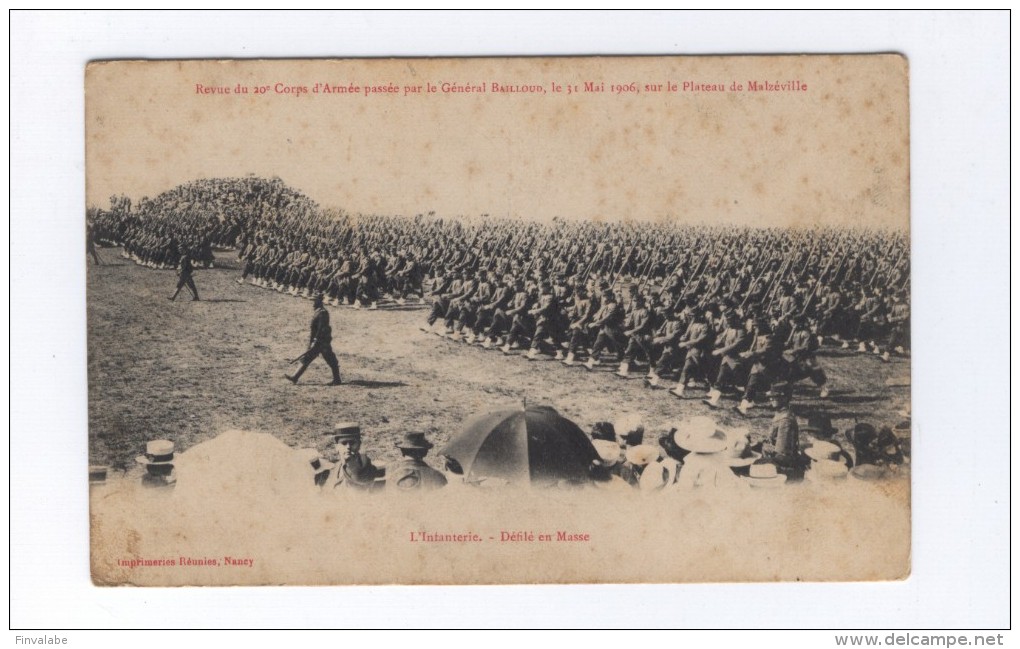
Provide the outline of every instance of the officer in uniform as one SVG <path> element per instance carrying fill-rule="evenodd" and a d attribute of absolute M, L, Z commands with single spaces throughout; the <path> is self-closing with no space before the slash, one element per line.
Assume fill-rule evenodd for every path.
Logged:
<path fill-rule="evenodd" d="M 338 462 L 325 484 L 334 489 L 346 488 L 364 492 L 372 491 L 380 488 L 386 473 L 384 469 L 375 466 L 366 454 L 361 453 L 362 437 L 359 425 L 352 422 L 337 423 L 331 434 L 338 454 Z"/>
<path fill-rule="evenodd" d="M 301 365 L 294 375 L 284 375 L 287 379 L 296 385 L 300 377 L 314 360 L 321 355 L 332 371 L 333 379 L 329 385 L 342 385 L 338 362 L 331 345 L 331 329 L 328 312 L 324 306 L 322 294 L 316 294 L 313 302 L 314 314 L 312 319 L 308 350 L 300 357 Z"/>
<path fill-rule="evenodd" d="M 387 470 L 386 488 L 401 491 L 433 490 L 446 486 L 447 480 L 443 474 L 424 463 L 424 458 L 433 445 L 425 439 L 425 433 L 419 432 L 413 432 L 405 434 L 403 441 L 396 444 L 403 457 L 400 461 Z"/>
<path fill-rule="evenodd" d="M 175 293 L 167 299 L 174 301 L 184 286 L 187 286 L 193 296 L 192 301 L 199 301 L 198 291 L 193 279 L 193 265 L 190 252 L 185 252 L 181 257 L 179 263 L 179 277 Z"/>

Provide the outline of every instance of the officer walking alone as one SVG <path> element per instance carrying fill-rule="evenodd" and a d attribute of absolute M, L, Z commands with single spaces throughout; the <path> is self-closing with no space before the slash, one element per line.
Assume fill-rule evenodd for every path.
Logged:
<path fill-rule="evenodd" d="M 199 301 L 198 291 L 193 279 L 193 264 L 190 252 L 185 252 L 181 257 L 179 263 L 179 277 L 175 293 L 167 299 L 174 301 L 185 285 L 193 295 L 192 300 Z"/>
<path fill-rule="evenodd" d="M 315 295 L 313 303 L 314 313 L 311 324 L 309 344 L 307 351 L 299 357 L 302 366 L 292 375 L 284 375 L 287 379 L 296 384 L 301 376 L 312 362 L 321 355 L 332 371 L 333 379 L 329 385 L 342 385 L 338 361 L 331 345 L 331 329 L 328 312 L 324 306 L 322 293 Z"/>

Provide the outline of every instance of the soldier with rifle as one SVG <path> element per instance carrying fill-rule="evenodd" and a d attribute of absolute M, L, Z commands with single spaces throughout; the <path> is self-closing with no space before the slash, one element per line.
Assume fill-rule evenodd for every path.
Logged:
<path fill-rule="evenodd" d="M 167 299 L 173 302 L 182 289 L 186 286 L 192 294 L 192 301 L 199 301 L 198 291 L 193 279 L 193 273 L 194 269 L 190 252 L 186 251 L 180 258 L 179 263 L 178 280 L 175 293 Z"/>
<path fill-rule="evenodd" d="M 338 361 L 331 345 L 332 335 L 329 314 L 325 307 L 322 294 L 317 294 L 313 301 L 313 317 L 311 323 L 308 349 L 291 362 L 300 362 L 300 368 L 292 375 L 284 375 L 287 379 L 296 385 L 299 379 L 313 361 L 321 355 L 329 367 L 332 373 L 332 381 L 328 385 L 335 386 L 342 384 Z"/>

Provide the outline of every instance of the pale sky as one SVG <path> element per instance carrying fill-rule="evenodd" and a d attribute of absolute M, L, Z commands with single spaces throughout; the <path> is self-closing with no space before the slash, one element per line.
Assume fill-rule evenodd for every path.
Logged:
<path fill-rule="evenodd" d="M 853 224 L 906 229 L 909 221 L 909 163 L 907 62 L 898 56 L 495 59 L 338 61 L 126 62 L 92 65 L 86 74 L 87 201 L 105 207 L 111 194 L 124 193 L 136 201 L 197 178 L 242 175 L 277 176 L 323 205 L 363 213 L 515 216 L 527 218 L 661 219 L 765 225 Z M 493 83 L 541 85 L 546 94 L 492 93 Z M 744 91 L 682 91 L 684 84 L 743 84 Z M 359 85 L 358 94 L 311 93 L 315 85 Z M 807 90 L 747 92 L 751 80 Z M 484 83 L 488 92 L 441 92 L 443 82 L 476 87 Z M 396 85 L 396 94 L 364 94 L 365 85 Z M 636 84 L 640 92 L 613 92 L 612 84 Z M 605 92 L 584 92 L 584 82 L 604 83 Z M 308 89 L 299 95 L 275 91 L 275 85 Z M 198 86 L 231 89 L 230 94 L 196 92 Z M 251 88 L 248 94 L 233 93 L 239 84 Z M 255 94 L 256 86 L 270 86 L 266 94 Z"/>

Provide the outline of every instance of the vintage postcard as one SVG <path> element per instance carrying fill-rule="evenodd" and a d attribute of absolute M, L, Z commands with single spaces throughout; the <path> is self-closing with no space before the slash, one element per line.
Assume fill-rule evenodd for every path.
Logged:
<path fill-rule="evenodd" d="M 85 69 L 89 462 L 92 578 L 103 586 L 624 583 L 894 580 L 911 571 L 910 279 L 908 62 L 896 54 L 867 55 L 305 60 L 97 61 Z"/>

